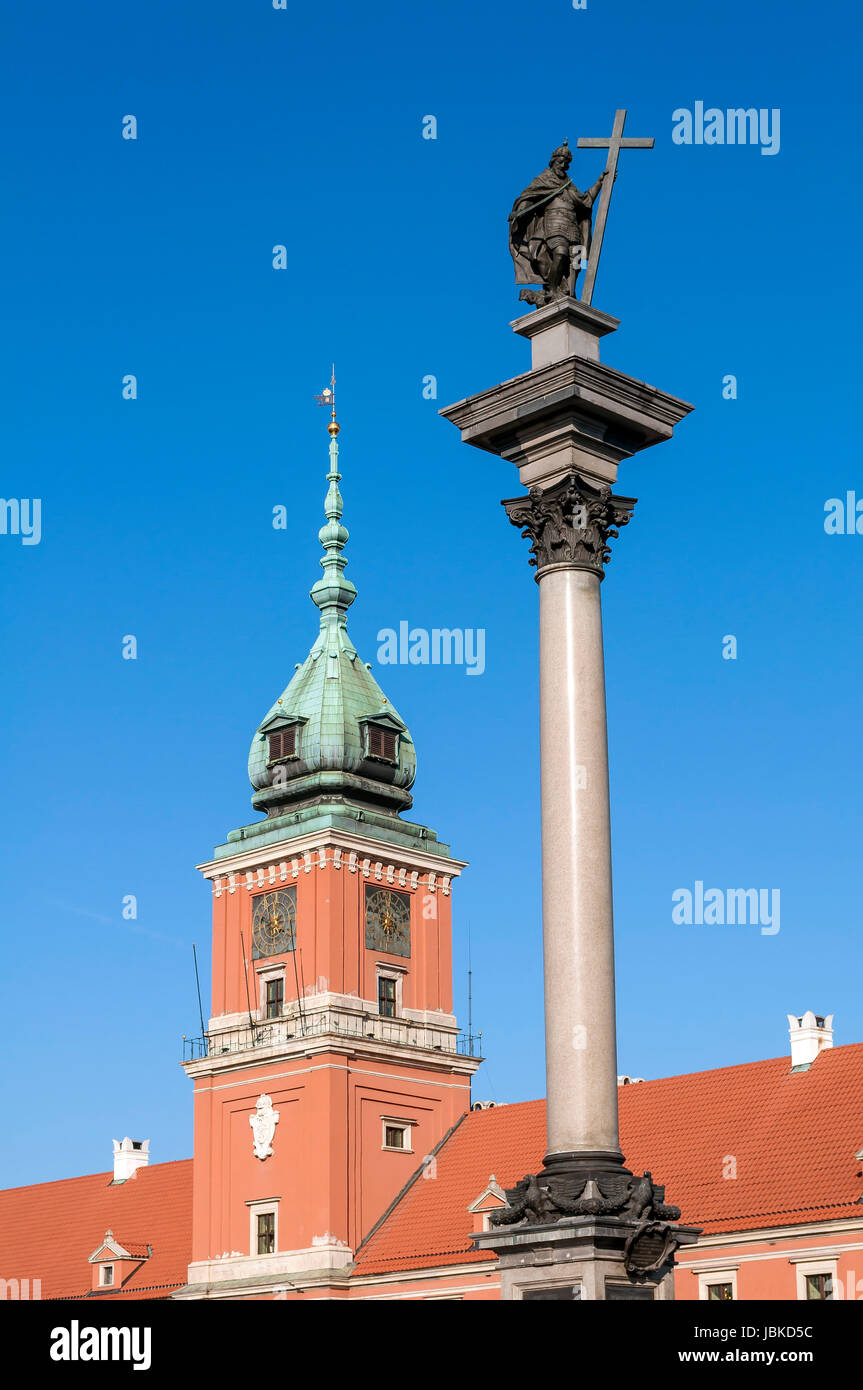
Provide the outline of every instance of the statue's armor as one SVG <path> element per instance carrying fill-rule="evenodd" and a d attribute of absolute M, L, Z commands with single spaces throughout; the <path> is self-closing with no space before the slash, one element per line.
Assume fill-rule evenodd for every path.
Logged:
<path fill-rule="evenodd" d="M 563 237 L 568 243 L 577 243 L 580 239 L 578 225 L 575 215 L 574 200 L 571 189 L 567 188 L 556 196 L 544 211 L 543 219 L 546 240 L 555 237 Z"/>

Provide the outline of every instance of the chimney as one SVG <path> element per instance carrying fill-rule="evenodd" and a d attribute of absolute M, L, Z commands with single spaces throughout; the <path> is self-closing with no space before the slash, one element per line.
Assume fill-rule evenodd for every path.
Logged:
<path fill-rule="evenodd" d="M 833 1047 L 833 1015 L 819 1016 L 808 1010 L 803 1016 L 787 1015 L 789 1024 L 792 1070 L 804 1070 L 809 1068 L 821 1050 Z"/>
<path fill-rule="evenodd" d="M 141 1141 L 133 1141 L 127 1135 L 121 1143 L 113 1139 L 114 1172 L 113 1183 L 124 1182 L 128 1179 L 135 1176 L 138 1169 L 148 1165 L 149 1157 L 149 1140 Z"/>

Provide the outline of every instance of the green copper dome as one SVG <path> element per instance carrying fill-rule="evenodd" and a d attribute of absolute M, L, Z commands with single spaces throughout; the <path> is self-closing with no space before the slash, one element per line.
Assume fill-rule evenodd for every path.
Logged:
<path fill-rule="evenodd" d="M 253 806 L 273 817 L 303 805 L 347 802 L 397 813 L 413 804 L 409 791 L 416 773 L 415 750 L 409 731 L 355 650 L 347 631 L 347 610 L 357 595 L 354 585 L 343 576 L 346 560 L 343 552 L 349 533 L 341 523 L 343 504 L 339 486 L 337 426 L 334 409 L 330 432 L 328 490 L 325 502 L 326 522 L 318 534 L 325 552 L 321 562 L 324 573 L 311 590 L 311 598 L 320 610 L 320 633 L 305 660 L 256 730 L 250 750 L 249 767 Z"/>

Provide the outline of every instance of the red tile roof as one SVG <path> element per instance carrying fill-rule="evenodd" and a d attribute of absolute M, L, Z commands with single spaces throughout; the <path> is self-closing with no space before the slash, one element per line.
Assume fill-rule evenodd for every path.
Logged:
<path fill-rule="evenodd" d="M 185 1283 L 191 1248 L 192 1160 L 182 1160 L 139 1169 L 135 1177 L 114 1186 L 111 1172 L 0 1191 L 0 1276 L 7 1279 L 41 1280 L 42 1299 L 86 1297 L 163 1298 Z M 117 1243 L 132 1253 L 152 1248 L 152 1253 L 121 1287 L 90 1294 L 93 1268 L 87 1260 L 100 1246 L 109 1228 Z"/>
<path fill-rule="evenodd" d="M 666 1200 L 681 1207 L 684 1221 L 702 1227 L 706 1235 L 843 1218 L 863 1218 L 863 1168 L 853 1155 L 863 1147 L 863 1043 L 823 1051 L 807 1072 L 791 1073 L 788 1057 L 629 1085 L 619 1089 L 622 1146 L 629 1167 L 638 1172 L 649 1166 L 656 1181 L 667 1186 Z M 533 1101 L 469 1113 L 437 1154 L 435 1176 L 418 1178 L 357 1253 L 357 1276 L 492 1258 L 472 1250 L 469 1238 L 473 1223 L 467 1207 L 482 1193 L 492 1172 L 503 1186 L 511 1186 L 527 1172 L 540 1172 L 545 1145 L 545 1101 Z"/>

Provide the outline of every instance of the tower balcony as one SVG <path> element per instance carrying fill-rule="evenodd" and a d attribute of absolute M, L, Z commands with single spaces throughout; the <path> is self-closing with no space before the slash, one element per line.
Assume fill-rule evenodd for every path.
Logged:
<path fill-rule="evenodd" d="M 294 1003 L 285 1006 L 281 1017 L 247 1021 L 244 1025 L 213 1029 L 199 1037 L 183 1037 L 183 1065 L 188 1067 L 204 1061 L 226 1061 L 248 1052 L 277 1051 L 302 1052 L 310 1046 L 373 1045 L 403 1051 L 441 1054 L 441 1061 L 448 1057 L 471 1058 L 478 1064 L 482 1061 L 480 1049 L 481 1035 L 469 1034 L 459 1029 L 404 1017 L 387 1017 L 374 1013 L 357 1013 L 335 1008 L 300 1011 Z"/>

